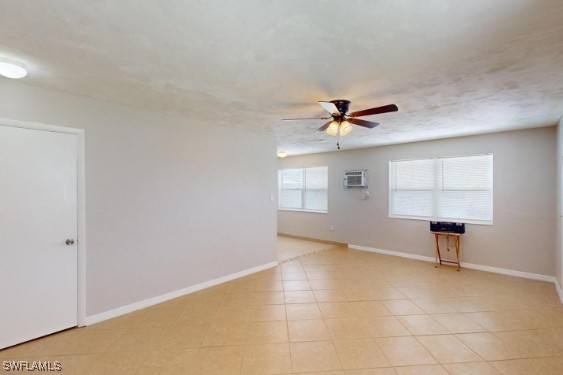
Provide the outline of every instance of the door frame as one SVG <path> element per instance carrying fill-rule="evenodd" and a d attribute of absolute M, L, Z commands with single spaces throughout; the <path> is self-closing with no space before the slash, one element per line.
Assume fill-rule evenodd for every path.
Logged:
<path fill-rule="evenodd" d="M 86 226 L 85 184 L 85 130 L 81 129 L 51 125 L 41 123 L 29 122 L 0 118 L 0 126 L 14 127 L 34 130 L 76 135 L 77 139 L 77 326 L 81 327 L 86 325 Z"/>

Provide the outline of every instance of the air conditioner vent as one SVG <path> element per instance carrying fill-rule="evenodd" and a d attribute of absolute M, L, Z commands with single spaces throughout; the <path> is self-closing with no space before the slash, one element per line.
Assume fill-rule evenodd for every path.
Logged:
<path fill-rule="evenodd" d="M 344 176 L 344 188 L 359 187 L 368 187 L 367 180 L 367 170 L 352 170 L 350 171 L 345 171 Z"/>

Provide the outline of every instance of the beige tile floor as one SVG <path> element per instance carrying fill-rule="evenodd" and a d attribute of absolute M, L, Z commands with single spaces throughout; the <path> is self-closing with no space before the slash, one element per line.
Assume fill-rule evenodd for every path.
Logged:
<path fill-rule="evenodd" d="M 289 260 L 301 257 L 301 256 L 336 247 L 333 245 L 325 243 L 303 240 L 285 236 L 279 235 L 277 239 L 278 260 L 283 262 Z"/>
<path fill-rule="evenodd" d="M 356 375 L 365 374 L 563 374 L 563 311 L 552 284 L 464 269 L 459 272 L 447 266 L 436 269 L 431 263 L 337 248 L 285 263 L 280 266 L 85 328 L 74 329 L 14 347 L 0 352 L 0 360 L 58 360 L 67 374 L 325 374 Z"/>

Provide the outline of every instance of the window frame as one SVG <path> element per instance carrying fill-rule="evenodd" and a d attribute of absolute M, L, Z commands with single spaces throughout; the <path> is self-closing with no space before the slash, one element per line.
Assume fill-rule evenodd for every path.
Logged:
<path fill-rule="evenodd" d="M 278 210 L 281 211 L 303 212 L 312 213 L 323 214 L 327 214 L 329 209 L 328 196 L 329 191 L 328 176 L 328 166 L 324 165 L 319 166 L 305 167 L 296 167 L 282 168 L 278 169 Z M 327 183 L 326 190 L 317 188 L 307 189 L 306 179 L 307 179 L 306 169 L 313 169 L 316 168 L 326 168 L 326 175 Z M 314 210 L 305 208 L 306 196 L 306 191 L 326 191 L 326 210 Z M 282 174 L 284 170 L 301 170 L 302 176 L 302 188 L 282 189 Z M 291 190 L 295 191 L 300 190 L 301 192 L 301 208 L 290 208 L 280 207 L 281 200 L 282 194 L 281 195 L 282 190 Z"/>
<path fill-rule="evenodd" d="M 461 222 L 469 224 L 486 225 L 493 225 L 494 221 L 494 153 L 488 153 L 465 155 L 459 155 L 435 157 L 391 160 L 388 163 L 388 217 L 391 218 L 430 221 Z M 490 220 L 466 219 L 447 217 L 431 216 L 431 217 L 412 215 L 395 214 L 391 212 L 392 206 L 392 196 L 393 192 L 392 185 L 392 167 L 393 163 L 409 161 L 414 161 L 433 160 L 435 164 L 434 169 L 439 169 L 436 161 L 445 159 L 469 157 L 476 157 L 479 156 L 491 156 L 491 183 L 490 190 L 481 190 L 484 191 L 489 191 L 491 206 L 491 216 Z M 436 214 L 437 201 L 440 191 L 438 188 L 439 183 L 436 180 L 437 172 L 435 172 L 432 190 L 409 189 L 411 191 L 429 191 L 432 195 L 432 214 Z M 478 190 L 462 190 L 455 191 L 480 191 Z M 408 189 L 404 189 L 400 191 L 410 191 Z M 443 176 L 441 182 L 443 183 Z"/>

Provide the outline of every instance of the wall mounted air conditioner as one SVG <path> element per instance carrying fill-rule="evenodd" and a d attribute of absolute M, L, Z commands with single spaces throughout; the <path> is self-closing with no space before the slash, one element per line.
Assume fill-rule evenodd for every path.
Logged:
<path fill-rule="evenodd" d="M 363 187 L 368 187 L 367 174 L 367 170 L 353 170 L 349 171 L 345 171 L 344 176 L 344 188 Z"/>

